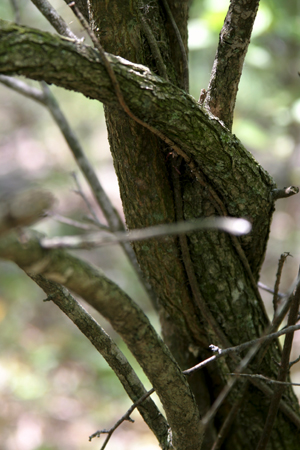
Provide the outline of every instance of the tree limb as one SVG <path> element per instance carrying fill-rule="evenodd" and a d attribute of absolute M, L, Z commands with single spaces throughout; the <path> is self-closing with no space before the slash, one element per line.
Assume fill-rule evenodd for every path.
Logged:
<path fill-rule="evenodd" d="M 22 245 L 12 232 L 7 238 L 0 241 L 0 258 L 12 260 L 30 275 L 41 275 L 52 281 L 60 283 L 83 298 L 110 322 L 114 329 L 120 334 L 148 377 L 159 397 L 165 410 L 169 424 L 173 433 L 174 445 L 178 450 L 200 448 L 203 437 L 203 429 L 193 395 L 183 374 L 166 346 L 157 334 L 141 309 L 116 285 L 94 267 L 60 250 L 42 250 L 37 235 L 28 231 L 26 243 Z"/>
<path fill-rule="evenodd" d="M 109 336 L 95 320 L 64 287 L 55 282 L 48 280 L 40 275 L 31 275 L 31 277 L 44 291 L 48 296 L 47 300 L 53 301 L 69 318 L 90 341 L 111 367 L 119 379 L 128 395 L 133 402 L 136 402 L 147 393 L 143 385 L 123 353 Z M 169 426 L 151 398 L 138 403 L 137 407 L 140 413 L 149 427 L 154 433 L 163 449 L 167 447 Z"/>
<path fill-rule="evenodd" d="M 239 83 L 242 72 L 244 61 L 250 40 L 253 26 L 259 4 L 259 0 L 231 0 L 229 8 L 219 38 L 219 43 L 213 66 L 209 85 L 204 103 L 214 115 L 224 122 L 227 127 L 231 130 L 232 126 L 234 110 Z"/>
<path fill-rule="evenodd" d="M 235 137 L 228 133 L 216 119 L 204 112 L 194 99 L 171 84 L 152 74 L 147 68 L 110 55 L 108 57 L 119 82 L 126 102 L 135 115 L 155 128 L 175 142 L 182 148 L 186 157 L 192 159 L 201 169 L 218 192 L 228 209 L 229 214 L 237 217 L 246 216 L 253 219 L 253 229 L 251 234 L 241 242 L 255 277 L 260 267 L 264 255 L 274 203 L 270 200 L 270 193 L 274 186 L 273 181 Z M 11 25 L 4 21 L 0 21 L 0 72 L 8 74 L 22 74 L 31 78 L 41 80 L 81 92 L 85 95 L 115 107 L 120 108 L 106 71 L 99 58 L 97 51 L 85 46 L 70 42 L 50 34 Z M 238 194 L 234 188 L 237 184 L 239 188 Z M 252 242 L 258 243 L 254 249 Z"/>

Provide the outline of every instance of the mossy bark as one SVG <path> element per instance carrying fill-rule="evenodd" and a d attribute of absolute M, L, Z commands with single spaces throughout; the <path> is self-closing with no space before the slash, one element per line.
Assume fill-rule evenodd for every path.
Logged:
<path fill-rule="evenodd" d="M 217 119 L 200 106 L 186 93 L 176 87 L 183 85 L 180 53 L 174 50 L 174 37 L 164 10 L 157 1 L 148 13 L 142 9 L 152 29 L 165 63 L 171 83 L 157 77 L 145 68 L 109 57 L 128 105 L 135 115 L 163 133 L 179 145 L 193 163 L 194 171 L 189 164 L 182 163 L 179 168 L 184 218 L 206 217 L 220 213 L 216 203 L 211 200 L 211 188 L 215 192 L 228 215 L 248 218 L 252 223 L 252 232 L 239 240 L 256 282 L 265 253 L 274 206 L 270 194 L 275 185 L 272 179 L 243 146 Z M 174 198 L 174 185 L 171 173 L 174 161 L 169 148 L 153 134 L 130 119 L 121 111 L 108 77 L 96 52 L 92 50 L 37 31 L 23 32 L 21 28 L 5 26 L 2 21 L 2 45 L 0 42 L 0 71 L 7 74 L 18 73 L 79 91 L 106 104 L 106 118 L 111 149 L 118 178 L 127 226 L 131 229 L 176 221 L 177 213 Z M 203 231 L 188 235 L 189 250 L 201 293 L 207 305 L 231 344 L 237 344 L 259 336 L 268 324 L 268 319 L 247 272 L 230 237 L 219 231 Z M 165 340 L 183 370 L 207 355 L 211 337 L 190 289 L 178 238 L 167 237 L 158 241 L 154 240 L 135 243 L 134 248 L 141 268 L 157 295 Z M 102 44 L 107 51 L 137 63 L 149 65 L 155 74 L 157 68 L 139 19 L 140 3 L 91 1 L 91 23 L 99 32 Z M 222 448 L 226 450 L 254 449 L 263 427 L 269 401 L 256 387 L 250 386 L 250 391 Z M 234 369 L 234 363 L 228 360 L 216 364 L 200 375 L 195 375 L 191 383 L 201 414 L 205 413 L 228 379 L 228 373 Z M 280 412 L 268 449 L 297 450 L 299 445 L 295 426 Z M 202 449 L 208 449 L 234 403 L 239 385 L 225 401 L 207 432 Z M 275 343 L 267 354 L 260 371 L 271 378 L 276 376 L 280 351 Z M 169 2 L 177 18 L 181 17 L 180 28 L 186 44 L 187 3 Z M 287 388 L 285 399 L 297 410 L 297 401 L 292 391 Z M 33 70 L 30 57 L 36 64 Z"/>

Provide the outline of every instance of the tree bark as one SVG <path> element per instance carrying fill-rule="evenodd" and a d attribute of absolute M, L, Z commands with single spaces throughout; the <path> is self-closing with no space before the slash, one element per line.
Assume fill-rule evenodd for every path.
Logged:
<path fill-rule="evenodd" d="M 97 52 L 85 46 L 35 30 L 25 29 L 0 21 L 0 71 L 4 74 L 20 74 L 80 92 L 105 104 L 110 145 L 118 178 L 127 225 L 129 229 L 174 222 L 181 213 L 186 220 L 214 215 L 227 215 L 246 218 L 252 222 L 252 232 L 238 240 L 218 231 L 202 231 L 188 235 L 188 250 L 201 298 L 217 323 L 220 331 L 214 334 L 211 325 L 205 320 L 189 283 L 189 273 L 183 257 L 184 252 L 181 241 L 173 237 L 134 243 L 134 249 L 145 276 L 152 286 L 157 296 L 165 341 L 183 370 L 207 356 L 209 344 L 223 345 L 217 336 L 224 335 L 228 343 L 235 345 L 260 336 L 269 322 L 255 284 L 265 253 L 274 206 L 271 193 L 275 186 L 274 182 L 234 135 L 229 132 L 220 121 L 180 88 L 184 85 L 181 55 L 175 47 L 173 30 L 165 10 L 158 1 L 149 9 L 136 2 L 100 2 L 90 1 L 90 22 L 99 35 L 105 50 L 132 62 L 108 55 L 128 106 L 137 117 L 162 133 L 178 145 L 184 158 L 183 163 L 162 140 L 129 118 L 121 109 L 109 78 Z M 221 449 L 254 449 L 262 428 L 269 401 L 256 387 L 250 385 L 248 395 Z M 201 415 L 205 414 L 225 383 L 237 362 L 228 359 L 214 365 L 201 374 L 196 374 L 190 383 Z M 299 446 L 295 426 L 280 412 L 271 437 L 270 449 L 296 450 Z M 235 402 L 238 391 L 238 384 L 221 407 L 214 422 L 209 426 L 201 449 L 210 449 L 215 436 Z M 157 76 L 158 68 L 140 18 L 140 10 L 148 22 L 167 70 L 169 81 Z M 182 442 L 184 435 L 175 415 L 173 422 L 176 446 L 185 450 L 200 447 L 201 429 L 191 428 L 189 433 L 197 435 L 193 442 Z M 276 342 L 268 352 L 260 369 L 267 376 L 274 378 L 278 369 L 276 362 L 280 362 L 280 351 Z M 180 19 L 180 30 L 186 46 L 187 2 L 168 2 L 175 17 Z M 287 389 L 285 399 L 298 411 L 297 401 L 291 389 Z M 180 176 L 179 187 L 174 185 L 174 165 Z M 179 211 L 175 196 L 179 194 L 183 211 Z M 193 409 L 190 413 L 194 423 L 197 415 Z M 193 399 L 191 394 L 189 407 L 193 408 Z M 152 71 L 135 63 L 146 64 Z M 165 401 L 167 416 L 170 411 Z M 164 388 L 158 386 L 161 396 Z"/>

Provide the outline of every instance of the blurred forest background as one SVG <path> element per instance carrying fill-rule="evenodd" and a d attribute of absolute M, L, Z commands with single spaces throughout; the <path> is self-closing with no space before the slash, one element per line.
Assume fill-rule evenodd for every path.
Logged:
<path fill-rule="evenodd" d="M 0 421 L 1 447 L 5 450 L 72 450 L 99 449 L 100 443 L 97 439 L 89 443 L 88 436 L 98 429 L 110 428 L 131 405 L 119 382 L 104 360 L 52 302 L 43 303 L 44 293 L 13 264 L 0 261 L 0 386 L 1 398 Z M 259 162 L 274 178 L 278 186 L 300 185 L 300 33 L 300 1 L 261 0 L 238 94 L 233 131 Z M 74 192 L 76 188 L 71 172 L 76 172 L 85 194 L 93 201 L 86 185 L 60 132 L 45 108 L 0 85 L 0 177 L 7 175 L 33 179 L 36 184 L 50 190 L 57 199 L 53 212 L 81 221 L 89 213 L 81 197 Z M 118 210 L 122 211 L 117 182 L 109 152 L 102 104 L 52 86 L 52 90 L 90 159 L 96 168 L 101 182 Z M 201 89 L 207 87 L 218 41 L 218 37 L 229 4 L 228 0 L 194 0 L 191 4 L 189 30 L 191 94 L 198 100 Z M 300 261 L 300 196 L 277 201 L 267 254 L 261 275 L 261 282 L 273 288 L 278 260 L 282 252 L 290 252 L 293 257 L 286 259 L 280 291 L 286 291 L 296 277 Z M 117 246 L 87 252 L 81 251 L 76 253 L 98 266 L 144 308 L 155 327 L 159 330 L 159 324 L 151 305 L 122 252 Z M 158 445 L 138 414 L 134 413 L 135 424 L 124 423 L 114 435 L 109 446 L 118 450 L 157 449 Z M 29 0 L 19 0 L 21 24 L 55 32 Z M 48 217 L 35 227 L 49 236 L 77 234 L 79 230 Z M 84 34 L 63 0 L 50 0 L 59 13 L 80 37 Z M 149 384 L 124 345 L 110 327 L 98 314 L 91 311 L 104 328 L 118 343 L 148 388 Z M 0 17 L 13 22 L 14 12 L 10 0 L 1 0 L 0 5 Z M 292 359 L 300 354 L 300 333 L 295 335 Z M 272 315 L 272 295 L 262 292 L 268 311 Z M 294 366 L 292 377 L 294 382 L 300 382 L 300 363 Z M 39 87 L 38 83 L 27 81 L 32 86 Z M 101 212 L 97 210 L 100 220 L 104 222 Z M 300 397 L 300 388 L 295 388 L 296 392 Z"/>

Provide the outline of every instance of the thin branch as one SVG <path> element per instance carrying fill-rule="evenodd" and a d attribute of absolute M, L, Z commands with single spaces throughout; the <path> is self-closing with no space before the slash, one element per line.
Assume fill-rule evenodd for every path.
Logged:
<path fill-rule="evenodd" d="M 300 383 L 287 382 L 271 379 L 261 374 L 257 374 L 237 373 L 230 373 L 230 375 L 240 377 L 253 378 L 251 379 L 256 378 L 266 382 L 270 384 L 275 384 L 287 386 L 300 386 Z"/>
<path fill-rule="evenodd" d="M 259 0 L 249 0 L 246 2 L 243 0 L 231 0 L 229 8 L 220 35 L 218 48 L 213 67 L 204 105 L 209 108 L 213 114 L 225 123 L 230 131 L 232 127 L 233 117 L 237 93 L 244 62 L 250 39 L 254 22 L 259 4 Z"/>
<path fill-rule="evenodd" d="M 278 266 L 275 283 L 274 290 L 273 303 L 274 313 L 275 315 L 278 306 L 279 294 L 278 296 L 282 272 L 284 264 L 288 256 L 290 256 L 290 252 L 286 252 L 281 255 L 279 260 L 278 262 Z"/>
<path fill-rule="evenodd" d="M 300 330 L 300 324 L 297 325 L 289 326 L 279 331 L 269 334 L 267 334 L 257 339 L 252 340 L 241 344 L 237 346 L 224 349 L 220 349 L 219 347 L 214 346 L 210 346 L 212 350 L 217 352 L 217 354 L 212 356 L 192 367 L 182 372 L 186 375 L 189 375 L 196 371 L 201 369 L 209 363 L 221 357 L 226 356 L 232 353 L 239 353 L 245 350 L 250 347 L 259 345 L 265 342 L 270 342 L 275 339 L 281 336 L 286 334 L 293 333 L 298 330 Z"/>
<path fill-rule="evenodd" d="M 273 189 L 271 192 L 271 197 L 273 201 L 275 201 L 279 199 L 286 198 L 290 197 L 299 193 L 299 187 L 293 186 L 288 186 L 290 187 L 285 187 L 281 189 Z"/>
<path fill-rule="evenodd" d="M 261 288 L 263 290 L 272 294 L 274 294 L 274 290 L 271 288 L 265 285 L 261 282 L 258 282 L 257 284 L 259 288 Z M 286 296 L 286 295 L 280 292 L 277 293 L 277 294 L 279 298 L 285 298 Z"/>
<path fill-rule="evenodd" d="M 106 361 L 118 377 L 126 392 L 130 398 L 138 408 L 140 413 L 149 427 L 155 435 L 164 449 L 168 436 L 168 425 L 160 412 L 154 402 L 150 399 L 146 402 L 144 401 L 150 395 L 146 390 L 125 356 L 115 343 L 103 329 L 95 320 L 65 288 L 54 282 L 50 281 L 39 275 L 35 276 L 30 276 L 44 291 L 48 295 L 47 300 L 53 301 L 68 317 L 89 340 Z M 142 401 L 139 400 L 143 398 L 143 405 L 141 406 Z"/>
<path fill-rule="evenodd" d="M 242 386 L 237 394 L 234 404 L 227 415 L 223 423 L 221 428 L 218 432 L 218 434 L 212 447 L 211 450 L 220 450 L 223 442 L 227 435 L 234 421 L 237 414 L 240 410 L 242 405 L 245 401 L 248 394 L 249 382 L 247 381 L 242 384 Z"/>
<path fill-rule="evenodd" d="M 172 26 L 181 52 L 183 69 L 183 85 L 184 89 L 188 94 L 189 90 L 189 70 L 187 54 L 185 48 L 181 35 L 169 5 L 167 0 L 162 0 L 163 7 L 164 7 L 167 15 L 170 21 Z"/>
<path fill-rule="evenodd" d="M 44 250 L 39 243 L 39 235 L 28 229 L 25 245 L 21 244 L 16 236 L 12 233 L 5 238 L 0 240 L 0 257 L 5 259 L 12 260 L 30 275 L 41 275 L 50 280 L 60 283 L 80 296 L 92 306 L 109 321 L 114 329 L 120 334 L 127 346 L 143 369 L 145 373 L 159 397 L 165 410 L 168 422 L 173 432 L 174 446 L 179 450 L 184 450 L 184 444 L 188 438 L 193 448 L 200 448 L 203 437 L 203 427 L 200 421 L 199 412 L 190 388 L 178 365 L 167 347 L 151 325 L 145 314 L 135 302 L 113 282 L 105 277 L 97 268 L 61 250 Z M 184 416 L 182 410 L 186 411 Z"/>
<path fill-rule="evenodd" d="M 84 192 L 79 181 L 76 173 L 74 172 L 72 172 L 72 176 L 75 182 L 77 189 L 75 192 L 76 193 L 82 198 L 93 219 L 94 223 L 98 226 L 99 225 L 101 225 L 99 220 L 90 202 Z"/>
<path fill-rule="evenodd" d="M 0 75 L 0 82 L 10 88 L 31 99 L 32 99 L 45 106 L 45 98 L 42 92 L 38 89 L 31 87 L 27 84 L 23 82 L 12 77 L 7 76 L 3 75 Z"/>
<path fill-rule="evenodd" d="M 62 18 L 47 0 L 31 0 L 32 2 L 39 10 L 53 27 L 59 34 L 68 38 L 76 42 L 82 40 L 77 37 L 70 29 Z"/>
<path fill-rule="evenodd" d="M 300 360 L 300 354 L 299 357 L 295 359 L 295 360 L 290 362 L 289 365 L 290 368 L 294 365 L 298 363 Z"/>
<path fill-rule="evenodd" d="M 133 404 L 123 416 L 117 421 L 113 427 L 108 430 L 101 430 L 97 431 L 90 436 L 89 437 L 89 441 L 96 437 L 100 437 L 101 434 L 108 434 L 100 450 L 104 450 L 107 444 L 115 430 L 125 421 L 135 422 L 134 421 L 134 420 L 130 418 L 130 416 L 134 410 L 136 408 L 146 400 L 151 394 L 155 392 L 153 388 L 147 392 Z M 171 445 L 170 447 L 168 446 L 171 450 Z"/>
<path fill-rule="evenodd" d="M 47 213 L 46 216 L 58 222 L 69 225 L 73 227 L 88 231 L 94 230 L 97 225 L 97 224 L 90 225 L 85 223 L 80 222 L 76 220 L 57 214 L 55 214 Z M 110 229 L 106 230 L 109 231 L 109 230 Z"/>
<path fill-rule="evenodd" d="M 156 40 L 148 23 L 146 18 L 141 10 L 144 9 L 143 6 L 142 2 L 139 2 L 138 12 L 139 18 L 141 22 L 142 28 L 147 40 L 151 50 L 151 52 L 156 62 L 157 67 L 160 75 L 161 76 L 168 80 L 168 75 L 167 70 L 165 65 L 160 51 Z"/>
<path fill-rule="evenodd" d="M 110 227 L 111 231 L 115 232 L 126 229 L 117 211 L 112 204 L 101 184 L 94 169 L 87 158 L 80 143 L 60 108 L 58 103 L 45 82 L 42 82 L 42 87 L 45 99 L 45 103 L 67 142 L 77 163 L 92 191 L 98 204 L 102 211 Z M 144 287 L 149 296 L 155 305 L 154 294 L 149 284 L 145 282 L 144 278 L 131 245 L 127 241 L 121 244 L 123 249 L 136 273 L 141 283 Z M 99 223 L 97 218 L 95 223 Z"/>
<path fill-rule="evenodd" d="M 256 450 L 265 450 L 268 444 L 271 434 L 272 429 L 275 421 L 281 398 L 285 388 L 285 385 L 279 384 L 274 387 L 274 392 L 269 409 L 265 425 L 259 442 L 257 446 Z M 277 379 L 280 382 L 284 382 L 288 373 L 289 369 L 289 362 L 290 354 L 292 346 L 293 338 L 293 333 L 289 333 L 291 334 L 286 335 L 285 339 L 279 371 Z M 294 325 L 297 320 L 298 316 L 300 301 L 300 283 L 299 283 L 294 294 L 289 314 L 288 321 L 288 327 Z"/>
<path fill-rule="evenodd" d="M 229 217 L 216 217 L 204 219 L 196 219 L 192 221 L 183 221 L 175 223 L 161 225 L 157 225 L 140 229 L 135 229 L 128 232 L 119 232 L 103 235 L 103 233 L 90 233 L 89 235 L 67 236 L 41 239 L 41 243 L 44 248 L 88 248 L 98 246 L 110 245 L 122 242 L 130 242 L 172 235 L 178 235 L 185 234 L 191 231 L 209 229 L 216 229 L 230 233 L 244 234 L 250 231 L 250 226 L 249 222 L 243 219 L 237 219 Z"/>

